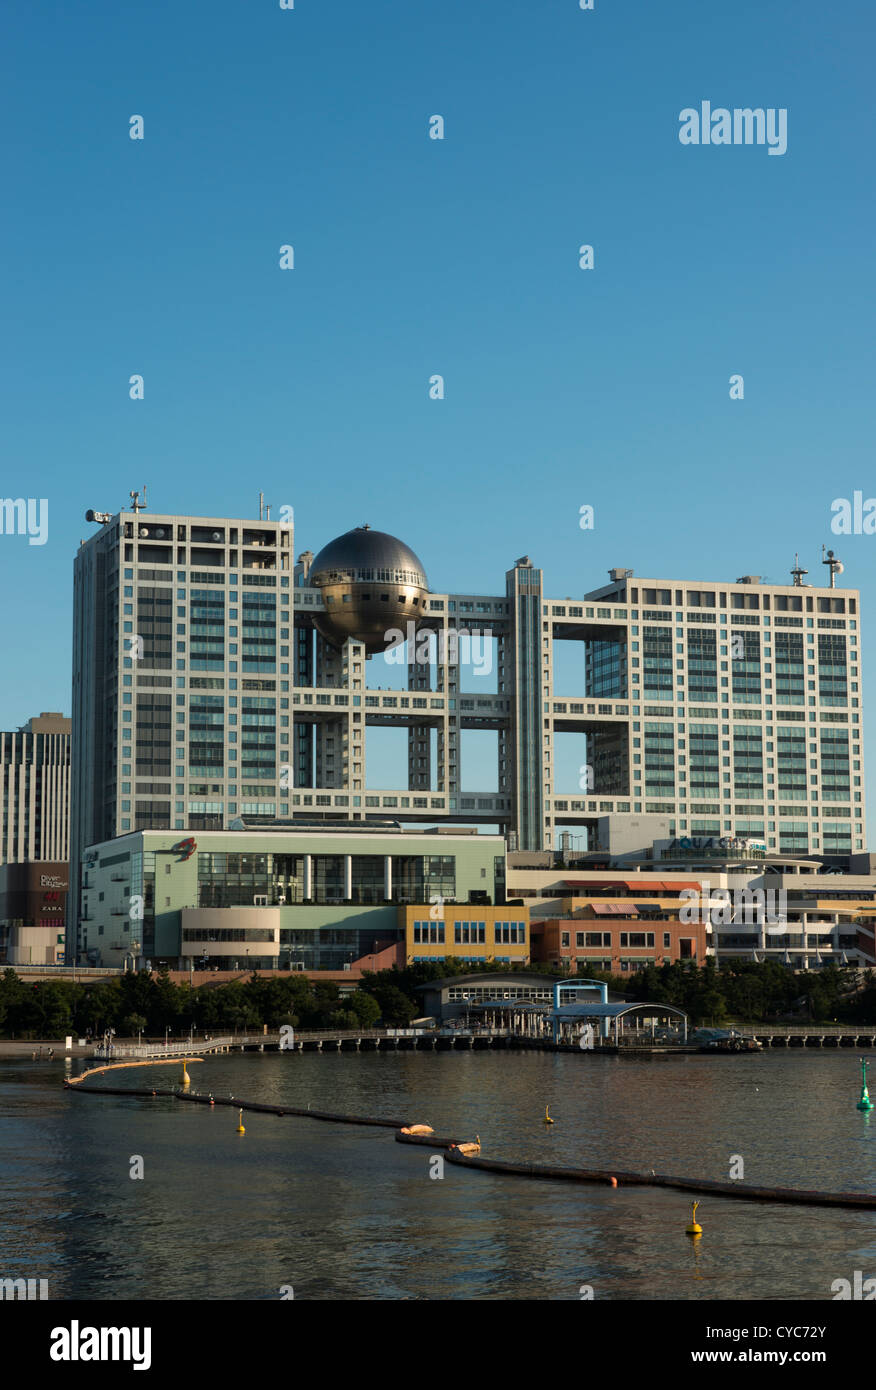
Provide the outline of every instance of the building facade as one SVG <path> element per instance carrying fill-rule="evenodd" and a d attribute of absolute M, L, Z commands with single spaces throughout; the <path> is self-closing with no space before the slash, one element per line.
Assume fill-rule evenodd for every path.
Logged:
<path fill-rule="evenodd" d="M 399 908 L 400 923 L 404 936 L 406 962 L 410 964 L 449 960 L 477 963 L 528 964 L 530 958 L 530 927 L 528 909 L 503 906 L 470 905 L 464 912 L 460 906 L 441 903 L 428 908 L 413 905 Z"/>
<path fill-rule="evenodd" d="M 338 970 L 405 940 L 406 912 L 419 920 L 440 909 L 467 921 L 480 919 L 504 892 L 503 840 L 500 836 L 442 830 L 405 832 L 392 826 L 340 830 L 254 827 L 182 836 L 170 831 L 135 831 L 88 848 L 82 859 L 80 963 L 133 966 L 144 962 L 176 968 Z"/>
<path fill-rule="evenodd" d="M 642 857 L 640 862 L 592 864 L 593 856 L 582 856 L 570 864 L 561 855 L 510 854 L 505 868 L 508 909 L 519 903 L 529 910 L 533 959 L 582 973 L 599 969 L 620 973 L 634 972 L 639 964 L 694 960 L 700 965 L 711 955 L 718 966 L 731 959 L 774 961 L 798 970 L 816 970 L 830 964 L 868 970 L 876 966 L 873 929 L 876 922 L 876 876 L 868 864 L 851 861 L 845 872 L 828 871 L 822 860 L 767 855 L 764 851 L 734 850 L 728 845 L 696 850 L 674 847 L 677 842 L 657 842 L 654 859 Z M 551 867 L 540 861 L 556 858 Z"/>
<path fill-rule="evenodd" d="M 66 860 L 70 851 L 69 830 L 71 735 L 71 721 L 58 713 L 41 713 L 14 732 L 0 732 L 0 864 Z"/>
<path fill-rule="evenodd" d="M 294 561 L 292 523 L 155 515 L 136 510 L 106 517 L 75 558 L 72 876 L 86 846 L 141 829 L 218 830 L 240 816 L 269 825 L 275 818 L 362 822 L 388 814 L 407 824 L 496 824 L 514 849 L 553 849 L 561 832 L 578 831 L 592 847 L 604 820 L 662 819 L 669 837 L 749 837 L 775 853 L 847 856 L 865 849 L 859 594 L 825 586 L 773 585 L 745 575 L 733 583 L 637 579 L 630 570 L 611 570 L 611 583 L 570 601 L 546 596 L 542 571 L 522 556 L 505 576 L 504 594 L 432 593 L 421 562 L 401 541 L 363 526 Z M 402 728 L 407 738 L 407 786 L 374 788 L 367 777 L 366 730 Z M 495 733 L 498 791 L 463 790 L 462 743 L 466 731 Z M 553 671 L 561 650 L 579 657 L 574 694 L 558 695 Z M 367 662 L 378 653 L 398 667 L 404 689 L 382 690 Z M 489 667 L 495 689 L 480 689 L 476 677 Z M 480 643 L 481 666 L 459 652 Z"/>
<path fill-rule="evenodd" d="M 63 962 L 65 957 L 66 908 L 68 889 L 68 862 L 41 861 L 33 863 L 7 864 L 0 867 L 0 965 L 55 965 Z"/>

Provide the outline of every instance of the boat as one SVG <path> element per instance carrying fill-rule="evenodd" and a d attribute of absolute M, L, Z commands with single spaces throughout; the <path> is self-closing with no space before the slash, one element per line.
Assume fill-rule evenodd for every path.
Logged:
<path fill-rule="evenodd" d="M 755 1038 L 745 1035 L 734 1029 L 700 1028 L 691 1035 L 691 1041 L 698 1043 L 698 1052 L 711 1054 L 718 1053 L 750 1053 L 763 1051 L 762 1044 Z"/>

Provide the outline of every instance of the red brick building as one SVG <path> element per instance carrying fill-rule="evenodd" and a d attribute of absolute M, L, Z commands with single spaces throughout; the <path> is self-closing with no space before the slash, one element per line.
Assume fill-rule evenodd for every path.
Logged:
<path fill-rule="evenodd" d="M 574 974 L 587 974 L 595 970 L 608 970 L 613 974 L 632 974 L 643 965 L 664 965 L 675 960 L 692 960 L 700 966 L 704 965 L 706 953 L 706 928 L 703 922 L 680 922 L 677 906 L 648 905 L 643 908 L 632 901 L 592 901 L 563 915 L 531 923 L 532 959 Z"/>

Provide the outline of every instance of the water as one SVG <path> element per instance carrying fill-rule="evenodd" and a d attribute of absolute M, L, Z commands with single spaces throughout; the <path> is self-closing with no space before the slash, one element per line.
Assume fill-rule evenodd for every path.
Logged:
<path fill-rule="evenodd" d="M 584 1284 L 606 1299 L 829 1299 L 835 1278 L 876 1277 L 876 1214 L 838 1209 L 785 1208 L 705 1197 L 698 1213 L 705 1236 L 695 1247 L 685 1235 L 691 1200 L 685 1193 L 529 1181 L 446 1166 L 444 1179 L 429 1178 L 431 1149 L 397 1145 L 391 1131 L 244 1112 L 246 1136 L 236 1134 L 237 1111 L 156 1100 L 74 1094 L 61 1088 L 61 1065 L 0 1060 L 0 1277 L 48 1278 L 51 1299 L 277 1299 L 288 1285 L 299 1299 L 577 1299 Z M 265 1102 L 407 1118 L 458 1138 L 479 1136 L 487 1156 L 728 1179 L 732 1155 L 742 1155 L 747 1183 L 876 1192 L 876 1120 L 859 1112 L 857 1053 L 781 1051 L 750 1057 L 638 1059 L 519 1052 L 236 1054 L 190 1065 L 193 1088 Z M 173 1085 L 175 1066 L 120 1072 L 106 1085 Z M 129 1177 L 134 1154 L 144 1159 L 145 1180 Z M 543 1126 L 545 1103 L 557 1123 Z"/>

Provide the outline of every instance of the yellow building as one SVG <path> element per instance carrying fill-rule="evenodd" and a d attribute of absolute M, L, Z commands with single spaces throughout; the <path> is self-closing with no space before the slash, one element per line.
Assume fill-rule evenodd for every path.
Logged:
<path fill-rule="evenodd" d="M 398 908 L 398 922 L 404 938 L 406 963 L 450 959 L 478 963 L 490 961 L 526 964 L 530 958 L 530 928 L 528 908 L 519 906 L 485 906 L 477 904 L 437 904 L 429 905 L 407 905 Z"/>

